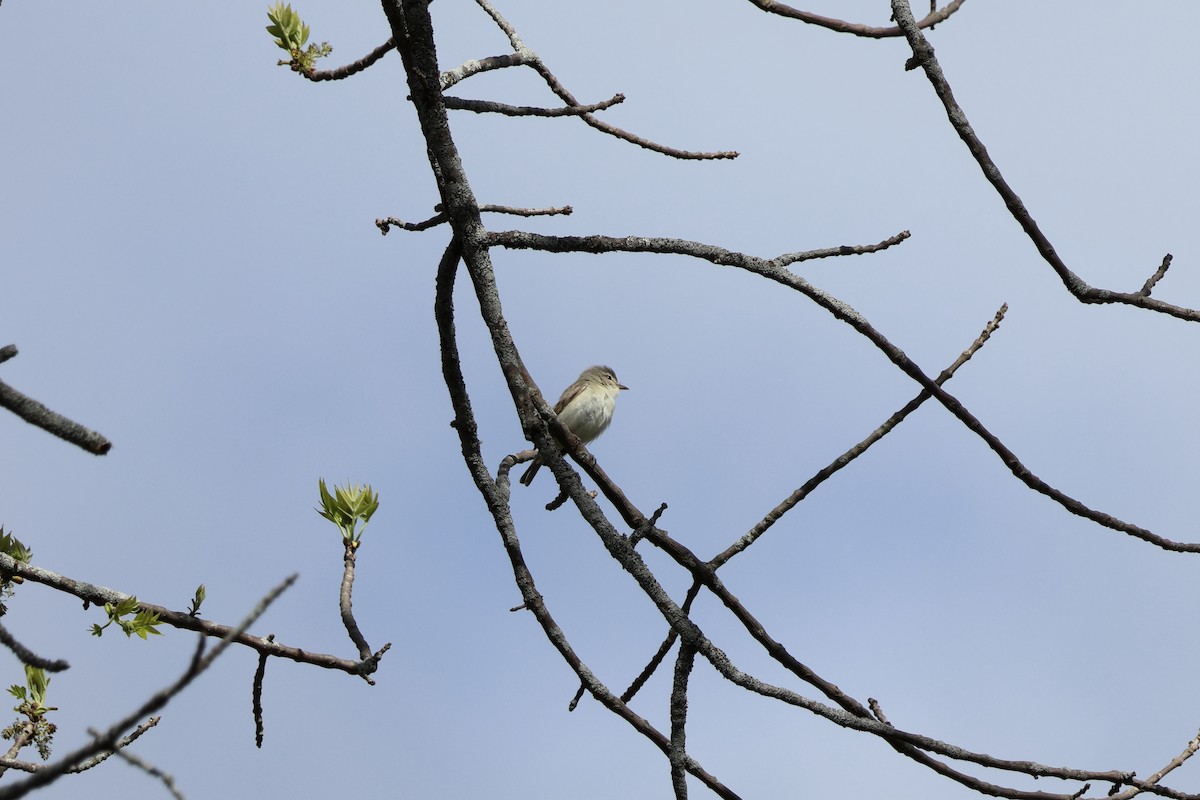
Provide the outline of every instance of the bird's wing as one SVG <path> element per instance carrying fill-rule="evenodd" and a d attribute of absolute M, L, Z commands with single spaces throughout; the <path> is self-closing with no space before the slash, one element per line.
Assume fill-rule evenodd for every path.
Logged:
<path fill-rule="evenodd" d="M 555 405 L 554 410 L 556 415 L 561 414 L 564 409 L 583 391 L 585 384 L 582 382 L 576 382 L 569 387 L 562 395 Z"/>

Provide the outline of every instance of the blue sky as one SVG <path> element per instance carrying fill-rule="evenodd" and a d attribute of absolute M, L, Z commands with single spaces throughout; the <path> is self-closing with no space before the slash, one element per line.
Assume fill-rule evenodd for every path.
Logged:
<path fill-rule="evenodd" d="M 336 612 L 342 553 L 335 530 L 315 514 L 317 480 L 371 482 L 383 499 L 360 555 L 354 609 L 371 646 L 393 642 L 375 685 L 277 660 L 267 667 L 265 748 L 255 751 L 249 705 L 253 655 L 232 651 L 172 706 L 135 752 L 174 775 L 187 797 L 377 793 L 406 797 L 667 797 L 667 763 L 624 723 L 588 700 L 566 713 L 577 683 L 520 603 L 499 540 L 459 458 L 432 320 L 433 276 L 447 231 L 378 235 L 376 217 L 427 218 L 438 200 L 396 55 L 349 81 L 313 85 L 276 66 L 263 4 L 63 4 L 8 1 L 0 9 L 4 149 L 0 150 L 0 339 L 21 348 L 0 379 L 112 438 L 112 453 L 95 459 L 11 417 L 0 417 L 0 523 L 34 548 L 35 564 L 181 610 L 202 581 L 208 618 L 233 623 L 286 574 L 301 578 L 254 630 L 307 649 L 352 655 Z M 643 136 L 688 150 L 740 150 L 734 162 L 674 162 L 569 121 L 452 114 L 455 135 L 480 202 L 576 208 L 568 218 L 486 218 L 494 230 L 677 236 L 763 255 L 878 241 L 906 229 L 913 238 L 884 253 L 798 265 L 797 273 L 856 308 L 931 375 L 950 363 L 1006 301 L 1001 331 L 947 386 L 1038 475 L 1086 503 L 1175 539 L 1194 541 L 1195 325 L 1122 307 L 1081 307 L 1035 253 L 954 134 L 923 75 L 904 71 L 905 43 L 849 38 L 764 14 L 743 1 L 548 4 L 517 0 L 499 8 L 581 102 L 628 96 L 604 118 Z M 1197 600 L 1196 562 L 1086 523 L 1018 484 L 989 450 L 943 410 L 929 403 L 722 571 L 726 583 L 799 659 L 858 698 L 877 697 L 895 725 L 1003 757 L 1149 774 L 1180 752 L 1200 723 L 1188 613 Z M 711 557 L 918 391 L 861 337 L 803 298 L 748 274 L 678 257 L 493 252 L 507 318 L 525 361 L 551 398 L 591 363 L 610 363 L 626 385 L 611 429 L 591 450 L 641 509 L 670 504 L 660 524 L 699 554 Z M 1176 261 L 1154 296 L 1198 307 L 1194 4 L 1159 3 L 1152 14 L 1103 15 L 1081 5 L 970 2 L 930 37 L 973 127 L 1069 265 L 1092 285 L 1135 291 L 1170 251 Z M 968 796 L 874 740 L 733 689 L 701 663 L 693 676 L 692 754 L 743 797 Z M 555 494 L 547 475 L 512 496 L 523 545 L 540 590 L 587 664 L 620 692 L 664 635 L 663 621 L 577 518 L 541 508 Z M 74 664 L 51 682 L 62 754 L 184 669 L 194 641 L 176 630 L 149 643 L 86 634 L 98 612 L 29 584 L 11 602 L 5 624 L 32 649 Z M 456 296 L 465 366 L 490 463 L 525 446 L 467 282 Z M 380 7 L 315 0 L 296 6 L 340 66 L 388 38 Z M 439 0 L 433 7 L 442 67 L 506 51 L 506 41 L 473 2 Z M 798 689 L 710 599 L 695 618 L 743 670 Z M 116 762 L 43 791 L 45 797 L 156 795 L 149 779 Z M 529 70 L 473 77 L 456 95 L 548 106 L 553 98 Z M 666 730 L 668 674 L 662 673 L 633 706 Z M 883 25 L 888 3 L 842 2 L 811 10 Z M 678 597 L 687 579 L 653 551 L 644 554 Z M 989 774 L 987 779 L 1051 792 L 1065 787 Z M 1188 765 L 1171 785 L 1200 791 Z M 20 679 L 11 657 L 0 686 Z"/>

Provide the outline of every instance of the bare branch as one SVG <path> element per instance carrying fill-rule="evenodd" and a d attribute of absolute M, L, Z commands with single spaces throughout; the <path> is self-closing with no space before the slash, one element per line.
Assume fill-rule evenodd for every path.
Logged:
<path fill-rule="evenodd" d="M 559 97 L 568 107 L 576 109 L 584 108 L 549 69 L 535 52 L 526 46 L 513 27 L 496 9 L 489 0 L 476 0 L 477 4 L 486 12 L 508 37 L 516 54 L 506 61 L 501 61 L 499 57 L 488 61 L 487 67 L 483 62 L 470 62 L 454 71 L 440 74 L 439 85 L 443 91 L 464 78 L 485 70 L 519 65 L 531 67 L 541 76 L 553 93 Z M 636 135 L 598 119 L 590 113 L 584 112 L 579 114 L 580 118 L 593 128 L 636 145 L 674 158 L 696 160 L 730 159 L 739 156 L 736 151 L 704 152 L 688 151 L 670 147 Z"/>
<path fill-rule="evenodd" d="M 447 109 L 465 110 L 477 113 L 496 113 L 508 116 L 564 117 L 569 116 L 577 116 L 606 109 L 623 102 L 626 97 L 622 94 L 617 94 L 608 100 L 586 105 L 551 108 L 524 106 L 516 106 L 492 101 L 474 100 L 448 96 L 443 97 Z"/>
<path fill-rule="evenodd" d="M 569 215 L 573 213 L 573 206 L 554 207 L 542 209 L 523 208 L 498 205 L 486 204 L 479 208 L 480 212 L 500 213 L 517 216 L 526 217 L 558 215 Z M 423 231 L 447 222 L 448 218 L 444 212 L 439 211 L 434 216 L 424 221 L 416 223 L 408 223 L 393 217 L 377 219 L 375 223 L 383 235 L 387 234 L 391 227 L 398 227 L 411 232 Z"/>
<path fill-rule="evenodd" d="M 256 747 L 261 749 L 264 737 L 264 717 L 262 703 L 262 696 L 266 665 L 268 658 L 267 653 L 260 653 L 252 683 L 252 714 L 255 724 L 255 739 Z M 274 641 L 274 634 L 270 634 L 265 638 L 269 641 Z"/>
<path fill-rule="evenodd" d="M 369 659 L 355 661 L 278 644 L 265 638 L 238 631 L 232 627 L 205 620 L 185 612 L 179 612 L 148 603 L 139 603 L 139 608 L 157 614 L 162 622 L 174 627 L 197 632 L 209 637 L 223 639 L 234 633 L 234 642 L 270 656 L 280 657 L 324 668 L 340 670 L 358 676 L 373 684 L 370 675 L 376 671 L 379 659 L 391 644 L 387 645 Z M 0 552 L 0 572 L 23 577 L 28 580 L 65 592 L 93 604 L 117 603 L 131 596 L 116 590 L 72 579 L 32 565 L 19 562 L 6 554 Z"/>
<path fill-rule="evenodd" d="M 1173 256 L 1169 253 L 1165 255 L 1161 264 L 1154 274 L 1146 281 L 1139 293 L 1140 294 L 1148 297 L 1157 283 L 1164 277 L 1172 262 Z"/>
<path fill-rule="evenodd" d="M 68 442 L 96 455 L 104 455 L 111 449 L 112 443 L 102 435 L 83 426 L 51 410 L 39 402 L 0 382 L 0 406 L 9 410 L 26 421 Z M 15 344 L 3 347 L 1 363 L 13 357 L 18 353 Z"/>
<path fill-rule="evenodd" d="M 749 0 L 750 3 L 765 12 L 796 20 L 841 33 L 846 33 L 862 37 L 879 39 L 901 36 L 903 32 L 900 27 L 875 27 L 836 19 L 797 9 L 775 0 Z M 928 15 L 917 24 L 922 28 L 931 28 L 951 16 L 963 4 L 964 0 L 955 0 L 939 11 L 935 9 L 936 3 L 930 4 L 934 7 Z"/>
<path fill-rule="evenodd" d="M 736 151 L 722 151 L 706 152 L 688 151 L 661 144 L 637 135 L 604 121 L 590 114 L 583 114 L 581 119 L 595 129 L 654 152 L 682 160 L 721 160 L 737 158 L 740 154 Z M 540 75 L 554 93 L 570 106 L 580 106 L 579 102 L 561 83 L 557 78 L 539 59 L 529 64 Z"/>
<path fill-rule="evenodd" d="M 528 64 L 530 59 L 538 57 L 531 51 L 526 51 L 489 57 L 465 62 L 460 66 L 442 73 L 440 79 L 440 84 L 443 91 L 450 88 L 465 79 L 479 73 Z"/>
<path fill-rule="evenodd" d="M 344 79 L 360 72 L 373 65 L 394 48 L 394 42 L 391 39 L 373 50 L 362 58 L 350 64 L 331 70 L 324 71 L 316 70 L 309 72 L 298 70 L 303 76 L 312 81 L 317 82 Z"/>
<path fill-rule="evenodd" d="M 912 400 L 896 412 L 866 438 L 846 451 L 817 473 L 778 505 L 750 530 L 709 562 L 712 567 L 718 568 L 748 547 L 761 536 L 788 511 L 794 507 L 825 481 L 845 467 L 902 422 L 910 414 L 932 396 L 924 389 Z M 942 385 L 983 346 L 1000 324 L 1007 310 L 1005 303 L 972 344 L 935 380 L 938 385 Z"/>
<path fill-rule="evenodd" d="M 1120 303 L 1162 313 L 1192 322 L 1200 322 L 1200 311 L 1167 303 L 1150 298 L 1147 287 L 1137 292 L 1119 292 L 1092 287 L 1069 269 L 1031 215 L 1021 199 L 1006 181 L 981 140 L 974 131 L 957 101 L 928 41 L 917 26 L 907 0 L 891 0 L 895 19 L 903 31 L 914 54 L 905 68 L 921 67 L 942 102 L 949 121 L 981 168 L 985 177 L 1001 197 L 1013 218 L 1017 221 L 1044 260 L 1051 266 L 1070 293 L 1083 303 L 1096 304 Z M 1148 282 L 1151 289 L 1156 278 Z"/>
<path fill-rule="evenodd" d="M 352 604 L 352 591 L 355 573 L 356 553 L 359 545 L 358 541 L 344 540 L 344 571 L 339 593 L 339 606 L 341 618 L 351 640 L 358 650 L 361 659 L 370 659 L 372 651 L 362 634 L 353 615 Z"/>
<path fill-rule="evenodd" d="M 671 742 L 668 758 L 670 763 L 672 783 L 676 800 L 686 800 L 688 795 L 685 766 L 686 760 L 686 730 L 688 699 L 688 681 L 694 665 L 696 650 L 685 641 L 681 645 L 676 661 L 670 701 Z"/>
<path fill-rule="evenodd" d="M 911 237 L 911 233 L 905 230 L 876 244 L 870 245 L 841 246 L 781 255 L 772 260 L 779 266 L 787 266 L 794 263 L 840 256 L 859 255 L 877 252 L 887 249 L 900 243 Z"/>
<path fill-rule="evenodd" d="M 9 648 L 24 664 L 42 669 L 48 672 L 59 672 L 69 668 L 69 663 L 60 659 L 55 660 L 45 659 L 35 654 L 18 641 L 4 626 L 0 624 L 0 642 Z"/>

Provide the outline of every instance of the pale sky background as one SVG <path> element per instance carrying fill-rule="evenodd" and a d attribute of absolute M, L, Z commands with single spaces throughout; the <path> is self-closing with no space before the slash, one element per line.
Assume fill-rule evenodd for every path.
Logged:
<path fill-rule="evenodd" d="M 352 656 L 336 607 L 342 555 L 336 531 L 314 513 L 318 479 L 371 482 L 383 499 L 360 554 L 354 609 L 372 647 L 393 642 L 372 687 L 343 674 L 272 659 L 264 691 L 266 746 L 255 750 L 249 700 L 254 654 L 234 649 L 171 706 L 134 752 L 175 776 L 186 797 L 668 798 L 667 761 L 627 725 L 589 699 L 567 712 L 577 681 L 520 603 L 499 539 L 462 463 L 438 363 L 432 279 L 448 230 L 378 235 L 376 217 L 426 218 L 438 201 L 396 54 L 349 81 L 313 85 L 276 66 L 263 3 L 62 3 L 9 0 L 0 7 L 0 342 L 21 348 L 0 379 L 112 438 L 112 453 L 96 459 L 7 414 L 0 416 L 0 522 L 33 548 L 35 564 L 181 610 L 203 581 L 208 619 L 233 623 L 289 572 L 301 578 L 254 629 L 294 646 Z M 761 255 L 879 241 L 907 228 L 913 239 L 882 254 L 801 264 L 796 271 L 859 310 L 932 376 L 971 342 L 1003 301 L 1011 310 L 996 337 L 947 387 L 1040 476 L 1086 503 L 1175 539 L 1196 541 L 1196 325 L 1124 307 L 1081 307 L 1036 254 L 950 128 L 924 75 L 903 70 L 905 42 L 861 40 L 766 15 L 740 0 L 565 3 L 501 0 L 499 9 L 583 103 L 627 94 L 606 120 L 681 149 L 741 151 L 735 162 L 677 162 L 602 135 L 576 121 L 452 114 L 454 132 L 481 203 L 575 207 L 572 218 L 485 218 L 493 229 L 685 237 Z M 928 404 L 721 572 L 726 583 L 796 657 L 861 700 L 877 697 L 895 725 L 998 756 L 1149 775 L 1177 754 L 1200 726 L 1195 625 L 1200 563 L 1084 522 L 1020 485 L 983 443 L 936 404 Z M 908 401 L 918 389 L 851 329 L 802 297 L 751 275 L 679 257 L 540 255 L 496 250 L 493 254 L 509 324 L 539 384 L 552 399 L 589 363 L 609 363 L 630 388 L 594 454 L 645 512 L 668 502 L 661 526 L 706 558 L 724 548 L 790 492 Z M 1199 307 L 1196 4 L 1178 1 L 1101 12 L 1097 4 L 971 0 L 931 38 L 971 123 L 1068 264 L 1094 286 L 1136 290 L 1170 251 L 1175 265 L 1154 296 Z M 745 798 L 974 797 L 874 740 L 728 686 L 701 661 L 692 679 L 690 750 L 713 773 Z M 619 693 L 660 643 L 665 623 L 571 511 L 544 512 L 555 488 L 546 473 L 512 500 L 537 585 L 585 661 Z M 150 642 L 87 635 L 100 613 L 38 586 L 22 586 L 3 622 L 34 651 L 73 663 L 50 686 L 60 754 L 140 703 L 185 668 L 195 639 L 174 629 Z M 489 462 L 525 446 L 467 283 L 456 296 L 465 362 Z M 389 36 L 379 5 L 303 0 L 297 7 L 339 67 Z M 443 68 L 508 50 L 503 34 L 468 0 L 438 0 L 433 6 Z M 715 602 L 702 602 L 695 618 L 741 669 L 812 695 L 759 652 Z M 43 791 L 42 797 L 167 797 L 151 779 L 116 761 Z M 554 104 L 533 72 L 509 70 L 468 80 L 454 94 L 521 104 Z M 887 1 L 805 5 L 818 12 L 885 25 Z M 669 668 L 633 704 L 666 732 Z M 1069 793 L 1075 786 L 973 770 L 991 782 Z M 642 550 L 678 598 L 687 579 L 651 549 Z M 8 656 L 0 686 L 21 680 L 20 663 Z M 1200 792 L 1192 764 L 1170 784 Z"/>

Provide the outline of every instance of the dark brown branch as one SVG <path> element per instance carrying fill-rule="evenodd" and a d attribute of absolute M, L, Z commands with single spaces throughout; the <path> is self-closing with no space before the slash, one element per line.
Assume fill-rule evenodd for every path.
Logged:
<path fill-rule="evenodd" d="M 259 653 L 256 669 L 252 682 L 252 714 L 255 724 L 255 739 L 256 747 L 261 749 L 264 738 L 265 724 L 262 703 L 262 697 L 266 666 L 268 658 L 266 653 Z M 265 638 L 269 641 L 274 641 L 274 634 L 270 634 Z"/>
<path fill-rule="evenodd" d="M 873 253 L 887 249 L 900 243 L 911 237 L 911 233 L 905 230 L 876 244 L 870 245 L 858 245 L 852 246 L 846 245 L 782 255 L 775 258 L 772 262 L 780 266 L 787 266 L 794 263 L 840 256 L 859 255 Z"/>
<path fill-rule="evenodd" d="M 652 529 L 656 526 L 661 515 L 667 510 L 668 506 L 666 503 L 662 503 L 653 513 L 644 525 L 633 531 L 630 535 L 630 541 L 632 545 L 636 547 L 637 543 Z"/>
<path fill-rule="evenodd" d="M 950 123 L 980 167 L 985 177 L 1001 197 L 1013 218 L 1017 221 L 1044 260 L 1050 265 L 1070 293 L 1083 303 L 1094 304 L 1120 303 L 1162 313 L 1188 321 L 1200 322 L 1200 311 L 1155 300 L 1146 291 L 1119 292 L 1092 287 L 1067 267 L 1017 194 L 1006 181 L 981 140 L 976 134 L 958 103 L 928 41 L 917 26 L 906 0 L 892 0 L 894 18 L 903 30 L 914 53 L 906 68 L 921 67 L 942 103 Z"/>
<path fill-rule="evenodd" d="M 904 34 L 898 26 L 885 27 L 875 27 L 823 16 L 794 8 L 774 0 L 749 0 L 750 3 L 765 12 L 811 24 L 837 32 L 850 34 L 862 37 L 878 39 L 896 37 Z M 949 17 L 963 4 L 964 0 L 955 0 L 939 11 L 934 10 L 917 24 L 922 28 L 931 28 Z"/>
<path fill-rule="evenodd" d="M 87 451 L 96 455 L 104 455 L 111 449 L 112 443 L 105 437 L 51 410 L 39 402 L 0 382 L 0 406 L 9 410 L 29 423 L 41 428 L 58 437 Z M 3 347 L 1 362 L 8 360 L 18 353 L 14 344 Z"/>
<path fill-rule="evenodd" d="M 750 530 L 709 562 L 712 567 L 718 568 L 748 547 L 761 536 L 786 513 L 809 495 L 820 485 L 849 464 L 886 435 L 932 396 L 924 389 L 912 400 L 896 412 L 866 438 L 839 456 L 822 469 L 778 505 Z M 972 344 L 948 367 L 935 379 L 938 386 L 942 385 L 983 346 L 1000 324 L 1007 310 L 1005 303 Z"/>
<path fill-rule="evenodd" d="M 554 207 L 542 209 L 523 208 L 489 204 L 485 204 L 479 208 L 479 212 L 499 213 L 524 217 L 559 215 L 569 215 L 573 213 L 573 206 Z M 414 232 L 423 231 L 447 222 L 448 218 L 444 212 L 439 211 L 432 217 L 424 221 L 416 223 L 408 223 L 394 217 L 378 218 L 375 223 L 383 235 L 387 234 L 391 227 L 397 227 Z"/>
<path fill-rule="evenodd" d="M 331 70 L 326 71 L 316 70 L 309 72 L 298 70 L 303 76 L 312 81 L 317 82 L 344 79 L 360 72 L 373 65 L 394 48 L 393 40 L 389 40 L 373 50 L 362 58 L 350 64 Z"/>
<path fill-rule="evenodd" d="M 1172 262 L 1173 256 L 1168 253 L 1164 257 L 1159 267 L 1156 271 L 1145 283 L 1139 293 L 1140 294 L 1148 297 L 1157 283 L 1164 277 Z"/>
<path fill-rule="evenodd" d="M 634 680 L 621 696 L 622 701 L 627 703 L 631 701 L 654 673 L 665 658 L 673 645 L 678 638 L 678 634 L 674 628 L 669 628 L 667 636 L 642 671 Z M 681 606 L 683 612 L 690 615 L 690 610 L 704 583 L 694 580 Z"/>
<path fill-rule="evenodd" d="M 278 644 L 241 631 L 235 635 L 234 642 L 262 653 L 324 668 L 340 670 L 360 677 L 373 684 L 370 675 L 376 671 L 379 659 L 391 645 L 386 645 L 370 658 L 362 661 L 355 661 Z M 47 570 L 17 561 L 6 554 L 0 553 L 0 572 L 23 577 L 28 580 L 65 592 L 93 604 L 118 603 L 130 596 L 119 591 L 69 578 Z M 209 637 L 224 639 L 237 629 L 205 620 L 185 612 L 174 611 L 161 606 L 140 602 L 138 608 L 157 614 L 162 622 L 177 628 L 194 631 Z"/>
<path fill-rule="evenodd" d="M 35 654 L 18 641 L 4 626 L 0 625 L 0 642 L 6 646 L 21 660 L 23 664 L 42 669 L 48 672 L 59 672 L 69 668 L 69 663 L 60 659 L 55 660 L 45 659 Z"/>
<path fill-rule="evenodd" d="M 1050 498 L 1071 513 L 1172 552 L 1200 553 L 1200 543 L 1175 541 L 1113 516 L 1093 509 L 1049 484 L 1035 474 L 997 437 L 993 434 L 956 398 L 937 385 L 904 352 L 889 341 L 853 308 L 813 286 L 802 278 L 770 261 L 714 246 L 680 239 L 649 237 L 555 237 L 511 231 L 488 233 L 488 243 L 518 249 L 532 249 L 548 252 L 575 252 L 598 253 L 623 252 L 668 253 L 692 256 L 720 265 L 733 266 L 764 277 L 801 292 L 841 321 L 849 325 L 875 345 L 892 363 L 926 390 L 953 415 L 992 449 L 1014 476 L 1031 489 Z"/>
<path fill-rule="evenodd" d="M 645 149 L 682 160 L 723 160 L 737 158 L 740 154 L 736 151 L 718 151 L 708 152 L 688 151 L 664 145 L 634 134 L 600 119 L 591 114 L 582 114 L 581 119 L 595 129 Z M 557 78 L 539 59 L 529 65 L 543 78 L 553 93 L 570 106 L 580 106 L 579 102 L 561 83 Z"/>
<path fill-rule="evenodd" d="M 477 4 L 488 14 L 507 36 L 522 65 L 530 66 L 542 77 L 551 91 L 569 107 L 578 108 L 582 106 L 541 60 L 539 56 L 525 45 L 514 29 L 488 0 L 476 0 Z M 595 129 L 649 150 L 675 158 L 697 160 L 732 159 L 739 155 L 736 151 L 702 152 L 686 151 L 657 143 L 602 121 L 590 113 L 580 114 L 582 120 Z M 449 88 L 448 77 L 441 76 L 441 89 Z"/>
<path fill-rule="evenodd" d="M 876 698 L 868 698 L 868 706 L 871 711 L 878 720 L 883 723 L 888 725 L 892 724 L 888 720 Z"/>
<path fill-rule="evenodd" d="M 603 110 L 623 102 L 626 97 L 622 94 L 617 94 L 608 100 L 586 105 L 549 108 L 526 106 L 517 106 L 491 101 L 476 100 L 447 96 L 443 97 L 447 109 L 471 111 L 477 113 L 496 113 L 507 116 L 563 117 L 576 116 Z"/>
<path fill-rule="evenodd" d="M 361 632 L 353 615 L 352 606 L 352 591 L 355 573 L 356 554 L 359 542 L 344 540 L 344 571 L 339 593 L 339 606 L 341 618 L 350 638 L 358 650 L 360 658 L 365 660 L 370 658 L 372 652 Z"/>

